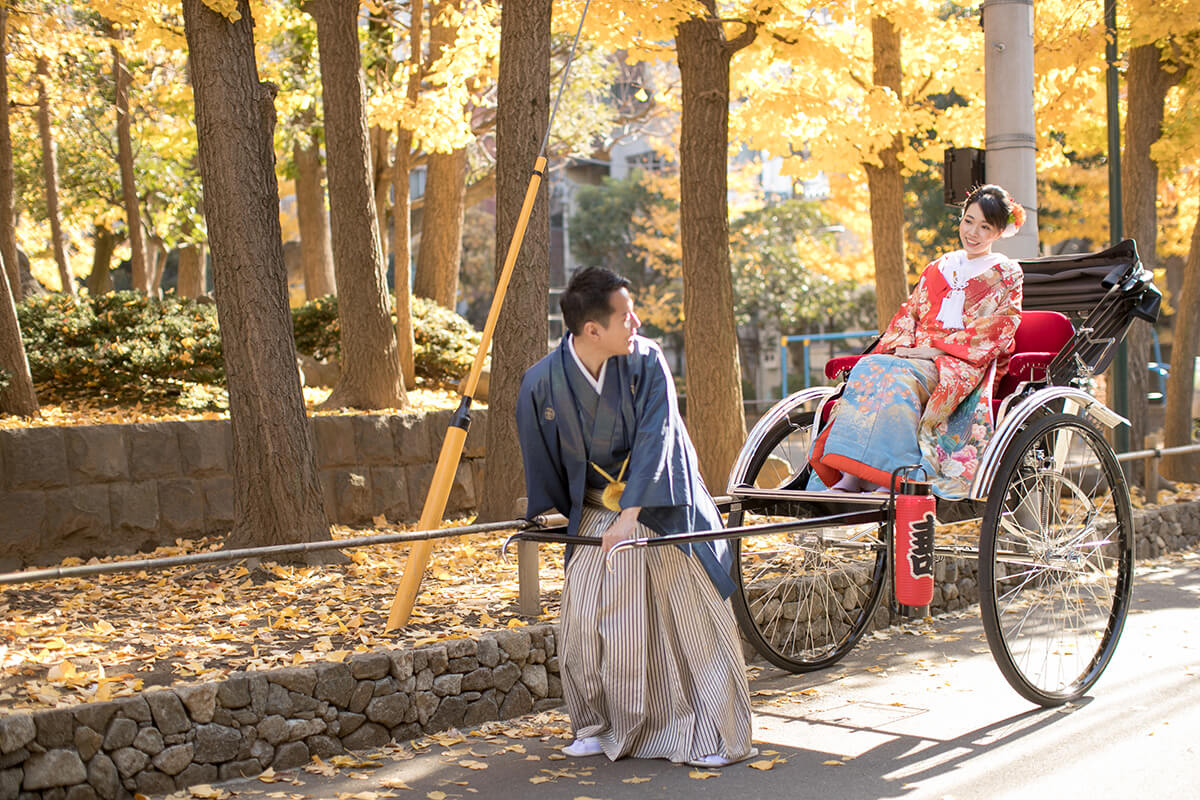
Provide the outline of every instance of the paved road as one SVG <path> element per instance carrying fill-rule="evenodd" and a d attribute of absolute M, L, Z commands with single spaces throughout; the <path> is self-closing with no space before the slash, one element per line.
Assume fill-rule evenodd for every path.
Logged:
<path fill-rule="evenodd" d="M 801 677 L 762 667 L 751 683 L 756 703 L 756 741 L 770 770 L 734 766 L 710 778 L 697 778 L 693 769 L 654 761 L 561 758 L 562 737 L 470 736 L 463 743 L 436 744 L 406 761 L 384 756 L 373 765 L 344 768 L 331 777 L 298 771 L 273 784 L 252 780 L 224 784 L 236 798 L 372 798 L 372 792 L 404 798 L 482 798 L 498 800 L 697 798 L 1018 798 L 1200 798 L 1200 578 L 1200 554 L 1194 553 L 1139 567 L 1133 609 L 1113 661 L 1091 695 L 1075 705 L 1051 711 L 1032 706 L 1009 688 L 990 656 L 976 611 L 874 634 L 833 670 Z M 544 717 L 519 721 L 511 729 L 544 734 L 557 728 Z"/>

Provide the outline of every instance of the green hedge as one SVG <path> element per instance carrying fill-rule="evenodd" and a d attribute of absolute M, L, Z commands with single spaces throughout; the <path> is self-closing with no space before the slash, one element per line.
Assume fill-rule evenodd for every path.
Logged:
<path fill-rule="evenodd" d="M 212 389 L 226 384 L 215 305 L 170 297 L 155 301 L 135 292 L 117 292 L 74 302 L 62 293 L 30 298 L 18 305 L 18 318 L 33 378 L 43 399 L 89 398 L 115 400 L 168 400 L 189 407 L 219 407 L 226 404 L 221 392 Z M 463 318 L 425 299 L 413 298 L 413 316 L 417 383 L 433 387 L 453 387 L 470 368 L 481 336 Z M 320 359 L 336 358 L 340 347 L 336 297 L 324 297 L 292 310 L 297 349 Z M 0 389 L 6 376 L 0 375 Z"/>
<path fill-rule="evenodd" d="M 190 385 L 224 384 L 225 378 L 215 306 L 176 299 L 151 300 L 135 292 L 116 292 L 74 302 L 68 295 L 51 294 L 30 298 L 18 305 L 18 317 L 32 376 L 41 394 L 51 399 L 86 397 L 119 399 L 146 398 L 151 399 L 186 394 Z"/>
<path fill-rule="evenodd" d="M 463 317 L 425 298 L 413 297 L 412 302 L 412 321 L 414 333 L 414 358 L 418 384 L 432 387 L 453 388 L 470 369 L 482 336 Z M 326 296 L 297 307 L 292 312 L 297 350 L 320 360 L 336 359 L 339 355 L 340 337 L 336 296 Z"/>

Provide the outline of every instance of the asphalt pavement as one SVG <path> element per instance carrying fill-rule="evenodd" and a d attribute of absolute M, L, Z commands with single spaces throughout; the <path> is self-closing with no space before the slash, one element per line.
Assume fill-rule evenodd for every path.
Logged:
<path fill-rule="evenodd" d="M 1200 554 L 1193 551 L 1138 565 L 1132 609 L 1113 660 L 1087 698 L 1056 710 L 1032 706 L 1009 687 L 990 655 L 976 608 L 871 634 L 842 662 L 825 672 L 797 675 L 752 663 L 757 758 L 719 771 L 705 771 L 660 761 L 564 758 L 558 750 L 569 741 L 561 713 L 531 717 L 457 737 L 427 740 L 425 749 L 395 748 L 372 759 L 359 753 L 323 773 L 303 770 L 220 785 L 221 793 L 237 798 L 376 800 L 383 797 L 508 800 L 696 798 L 957 798 L 1088 798 L 1200 798 Z"/>

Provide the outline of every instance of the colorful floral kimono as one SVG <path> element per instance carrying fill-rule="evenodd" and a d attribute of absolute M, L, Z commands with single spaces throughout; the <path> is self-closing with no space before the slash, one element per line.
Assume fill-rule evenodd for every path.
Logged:
<path fill-rule="evenodd" d="M 816 440 L 810 460 L 815 472 L 808 488 L 832 486 L 845 472 L 879 485 L 889 485 L 894 469 L 911 464 L 923 465 L 939 497 L 958 499 L 966 496 L 993 428 L 991 401 L 992 385 L 1006 370 L 1020 316 L 1022 271 L 1016 262 L 1000 256 L 995 264 L 960 284 L 961 291 L 954 293 L 942 267 L 949 263 L 966 263 L 960 251 L 946 255 L 927 266 L 908 300 L 901 306 L 871 354 L 860 360 L 851 371 L 830 420 Z M 936 348 L 943 353 L 932 359 L 894 356 L 896 348 Z"/>

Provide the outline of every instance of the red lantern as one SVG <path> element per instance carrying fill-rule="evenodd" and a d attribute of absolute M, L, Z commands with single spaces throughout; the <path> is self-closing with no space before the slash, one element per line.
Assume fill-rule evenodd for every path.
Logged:
<path fill-rule="evenodd" d="M 896 602 L 908 606 L 926 606 L 933 598 L 934 571 L 935 499 L 931 492 L 931 484 L 927 482 L 904 481 L 900 484 L 896 498 L 894 564 Z"/>

